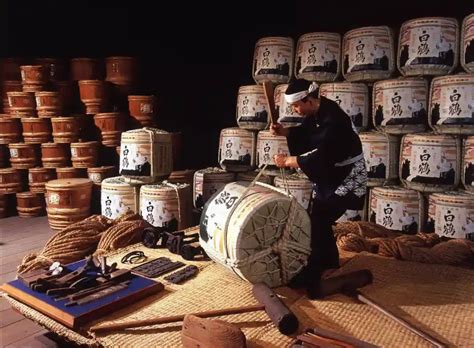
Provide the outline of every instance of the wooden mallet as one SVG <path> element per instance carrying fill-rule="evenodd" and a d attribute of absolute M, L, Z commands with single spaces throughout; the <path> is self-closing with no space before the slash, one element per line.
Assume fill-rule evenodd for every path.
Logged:
<path fill-rule="evenodd" d="M 263 82 L 263 87 L 266 100 L 267 101 L 268 111 L 270 115 L 271 124 L 275 124 L 278 122 L 278 118 L 276 112 L 275 102 L 274 99 L 274 90 L 272 82 L 267 80 Z"/>

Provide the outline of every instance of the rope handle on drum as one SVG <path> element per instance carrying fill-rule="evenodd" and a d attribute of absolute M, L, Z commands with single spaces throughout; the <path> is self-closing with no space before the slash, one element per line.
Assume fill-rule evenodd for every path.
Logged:
<path fill-rule="evenodd" d="M 283 185 L 283 187 L 288 194 L 291 195 L 287 178 L 286 172 L 284 168 L 280 168 L 280 173 L 282 177 Z"/>

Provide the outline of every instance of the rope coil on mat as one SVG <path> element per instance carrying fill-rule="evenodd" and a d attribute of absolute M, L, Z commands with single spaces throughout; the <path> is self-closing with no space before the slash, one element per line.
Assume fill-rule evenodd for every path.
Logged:
<path fill-rule="evenodd" d="M 354 252 L 364 252 L 376 253 L 382 256 L 393 257 L 402 260 L 425 263 L 440 264 L 447 264 L 457 266 L 470 267 L 474 267 L 474 242 L 466 239 L 455 239 L 444 241 L 437 235 L 433 233 L 418 233 L 415 235 L 405 235 L 391 231 L 381 226 L 367 222 L 341 222 L 335 226 L 334 231 L 337 241 L 337 246 L 344 250 Z"/>

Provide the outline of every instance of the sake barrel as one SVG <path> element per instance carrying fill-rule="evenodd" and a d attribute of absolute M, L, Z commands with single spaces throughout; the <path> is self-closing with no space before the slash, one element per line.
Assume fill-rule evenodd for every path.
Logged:
<path fill-rule="evenodd" d="M 335 81 L 340 73 L 341 41 L 341 35 L 337 33 L 321 32 L 315 32 L 302 35 L 297 41 L 295 61 L 295 76 L 300 79 L 304 79 L 312 81 L 325 82 Z"/>
<path fill-rule="evenodd" d="M 474 74 L 458 74 L 460 75 L 435 77 L 432 81 L 431 85 L 429 117 L 429 123 L 432 128 L 439 133 L 454 134 L 474 134 Z"/>
<path fill-rule="evenodd" d="M 171 183 L 186 183 L 190 185 L 190 187 L 193 187 L 195 170 L 189 169 L 185 169 L 187 170 L 183 170 L 173 171 L 170 175 L 167 181 Z"/>
<path fill-rule="evenodd" d="M 421 230 L 420 225 L 423 218 L 423 199 L 420 192 L 396 186 L 387 186 L 385 187 L 375 187 L 370 192 L 370 204 L 369 221 L 377 224 L 391 230 L 408 234 L 415 234 Z"/>
<path fill-rule="evenodd" d="M 5 168 L 9 166 L 9 150 L 7 146 L 8 145 L 1 145 L 0 143 L 0 168 Z"/>
<path fill-rule="evenodd" d="M 15 118 L 0 117 L 0 144 L 5 144 L 16 143 L 20 141 L 22 133 L 21 123 L 19 119 Z"/>
<path fill-rule="evenodd" d="M 285 127 L 293 127 L 298 126 L 302 123 L 304 118 L 293 110 L 293 107 L 287 103 L 284 97 L 285 92 L 289 84 L 281 84 L 276 86 L 274 92 L 275 106 L 278 116 L 278 123 L 282 124 Z"/>
<path fill-rule="evenodd" d="M 308 179 L 306 175 L 296 174 L 285 176 L 278 175 L 280 176 L 275 177 L 275 186 L 283 190 L 289 191 L 289 192 L 305 210 L 308 210 L 311 199 L 312 198 L 313 186 L 312 182 Z"/>
<path fill-rule="evenodd" d="M 458 62 L 458 57 L 459 27 L 456 18 L 432 17 L 427 17 L 408 20 L 401 25 L 399 36 L 399 41 L 397 60 L 397 66 L 402 75 L 407 76 L 440 75 L 448 74 L 452 73 L 457 66 Z"/>
<path fill-rule="evenodd" d="M 5 168 L 0 170 L 0 194 L 10 194 L 12 193 L 21 192 L 23 187 L 22 183 L 22 179 L 20 171 L 14 168 Z"/>
<path fill-rule="evenodd" d="M 470 192 L 474 192 L 474 137 L 470 136 L 472 137 L 467 137 L 464 141 L 463 151 L 462 170 L 461 177 L 464 188 Z"/>
<path fill-rule="evenodd" d="M 345 112 L 350 116 L 353 126 L 357 132 L 365 130 L 368 126 L 370 99 L 367 85 L 362 83 L 340 82 L 338 83 L 328 83 L 320 85 L 320 95 L 336 102 L 341 108 Z"/>
<path fill-rule="evenodd" d="M 48 82 L 48 78 L 47 71 L 42 65 L 24 65 L 20 66 L 21 78 L 22 79 L 23 91 L 27 92 L 31 92 L 40 91 L 44 88 L 44 85 Z"/>
<path fill-rule="evenodd" d="M 28 169 L 29 188 L 32 193 L 45 193 L 46 191 L 45 186 L 46 182 L 56 179 L 56 173 L 55 168 L 44 168 L 38 167 L 40 168 L 32 168 Z"/>
<path fill-rule="evenodd" d="M 21 81 L 3 81 L 1 82 L 2 86 L 2 94 L 3 108 L 3 112 L 7 114 L 10 114 L 10 109 L 8 96 L 7 92 L 21 92 L 22 88 Z"/>
<path fill-rule="evenodd" d="M 103 78 L 103 63 L 99 59 L 89 58 L 74 58 L 70 60 L 71 79 L 75 81 L 86 80 L 97 80 Z"/>
<path fill-rule="evenodd" d="M 106 80 L 119 85 L 125 85 L 130 84 L 136 81 L 137 77 L 138 69 L 138 63 L 135 57 L 108 57 L 105 59 L 106 67 Z"/>
<path fill-rule="evenodd" d="M 395 69 L 394 54 L 394 44 L 392 31 L 389 27 L 383 26 L 374 26 L 355 29 L 349 31 L 343 36 L 342 51 L 343 58 L 342 70 L 344 78 L 349 81 L 374 81 L 388 78 L 393 74 Z"/>
<path fill-rule="evenodd" d="M 245 172 L 241 172 L 237 173 L 236 177 L 236 181 L 241 181 L 252 182 L 260 172 L 259 170 L 255 170 L 253 171 Z M 274 177 L 267 175 L 262 173 L 259 177 L 257 181 L 263 183 L 270 185 L 272 185 L 274 181 Z"/>
<path fill-rule="evenodd" d="M 249 85 L 239 87 L 237 101 L 237 108 L 236 112 L 237 118 L 237 122 L 240 128 L 251 130 L 265 129 L 267 127 L 269 120 L 268 108 L 262 85 Z"/>
<path fill-rule="evenodd" d="M 390 134 L 403 134 L 421 132 L 425 130 L 427 126 L 428 83 L 425 79 L 408 78 L 379 81 L 374 83 L 373 92 L 373 101 L 372 114 L 375 127 L 380 131 Z"/>
<path fill-rule="evenodd" d="M 293 38 L 287 37 L 265 37 L 259 39 L 256 43 L 254 51 L 253 66 L 253 79 L 259 84 L 268 80 L 276 84 L 281 83 L 288 83 L 292 75 L 293 68 L 294 46 Z"/>
<path fill-rule="evenodd" d="M 65 62 L 61 59 L 55 58 L 36 58 L 35 62 L 42 65 L 46 71 L 46 76 L 49 81 L 58 81 L 67 79 L 67 70 Z"/>
<path fill-rule="evenodd" d="M 460 140 L 452 136 L 446 135 L 423 134 L 405 135 L 402 140 L 402 148 L 400 156 L 400 177 L 404 185 L 408 188 L 424 192 L 439 192 L 454 189 L 459 184 L 460 178 L 461 147 Z"/>
<path fill-rule="evenodd" d="M 450 191 L 442 193 L 434 193 L 429 195 L 429 204 L 427 224 L 427 230 L 432 231 L 442 237 L 468 239 L 474 241 L 474 195 L 461 191 Z"/>
<path fill-rule="evenodd" d="M 200 244 L 210 258 L 226 267 L 245 280 L 252 283 L 263 282 L 272 288 L 287 284 L 301 269 L 306 263 L 311 250 L 310 245 L 311 234 L 310 219 L 304 208 L 299 205 L 295 199 L 284 192 L 271 186 L 259 183 L 248 188 L 248 184 L 238 182 L 228 184 L 215 194 L 205 206 L 200 223 Z"/>
<path fill-rule="evenodd" d="M 43 118 L 31 117 L 33 118 L 21 118 L 23 133 L 24 143 L 39 144 L 47 142 L 51 140 L 52 132 L 51 123 L 49 119 Z"/>
<path fill-rule="evenodd" d="M 255 152 L 256 146 L 255 133 L 247 130 L 233 127 L 235 128 L 226 128 L 221 130 L 220 137 L 218 159 L 220 166 L 227 171 L 235 172 L 248 171 L 255 168 Z"/>
<path fill-rule="evenodd" d="M 94 182 L 94 184 L 100 185 L 102 181 L 106 179 L 117 175 L 117 170 L 115 166 L 103 166 L 99 167 L 93 167 L 87 168 L 87 172 L 88 176 L 89 179 Z"/>
<path fill-rule="evenodd" d="M 107 104 L 108 100 L 108 86 L 106 81 L 98 80 L 80 80 L 79 82 L 80 100 L 85 104 L 86 110 L 86 114 L 95 114 L 106 111 Z"/>
<path fill-rule="evenodd" d="M 17 204 L 17 209 L 19 217 L 35 217 L 44 215 L 45 211 L 45 201 L 44 194 L 41 194 L 29 192 L 22 192 L 16 194 Z"/>
<path fill-rule="evenodd" d="M 56 168 L 67 167 L 70 162 L 70 149 L 68 144 L 56 143 L 42 143 L 41 146 L 41 155 L 43 167 L 48 168 Z"/>
<path fill-rule="evenodd" d="M 108 178 L 102 181 L 101 188 L 101 207 L 102 215 L 106 216 L 107 218 L 114 219 L 127 212 L 139 213 L 139 199 L 140 185 L 132 185 L 126 182 L 123 177 L 111 177 L 113 178 Z"/>
<path fill-rule="evenodd" d="M 151 126 L 155 126 L 155 117 L 154 117 L 156 110 L 156 98 L 152 95 L 148 96 L 142 95 L 129 95 L 128 98 L 129 111 L 132 118 L 136 119 L 142 127 Z"/>
<path fill-rule="evenodd" d="M 271 175 L 277 175 L 280 173 L 280 169 L 275 165 L 273 157 L 278 154 L 282 154 L 289 155 L 289 151 L 286 137 L 282 136 L 273 135 L 268 131 L 259 131 L 257 138 L 257 167 L 260 169 L 267 165 L 264 173 Z"/>
<path fill-rule="evenodd" d="M 59 143 L 71 143 L 79 141 L 80 127 L 80 121 L 78 117 L 58 117 L 56 118 L 51 118 L 52 128 L 52 133 L 54 142 Z"/>
<path fill-rule="evenodd" d="M 99 150 L 99 142 L 95 141 L 91 141 L 89 142 L 85 142 L 71 143 L 70 148 L 71 146 L 71 159 L 73 167 L 82 168 L 87 168 L 96 166 L 98 162 Z"/>
<path fill-rule="evenodd" d="M 462 25 L 460 48 L 461 64 L 465 71 L 470 73 L 474 73 L 474 13 L 473 13 L 464 18 Z"/>
<path fill-rule="evenodd" d="M 82 220 L 90 215 L 91 198 L 92 188 L 92 181 L 88 179 L 75 179 L 59 179 L 50 181 L 46 183 L 46 200 L 48 219 L 50 227 L 55 230 L 60 230 L 71 224 Z"/>
<path fill-rule="evenodd" d="M 37 112 L 39 117 L 44 117 L 48 118 L 56 116 L 60 116 L 62 112 L 62 101 L 59 92 L 35 92 L 36 102 L 36 106 Z"/>
<path fill-rule="evenodd" d="M 37 144 L 16 143 L 8 145 L 10 150 L 10 162 L 12 167 L 18 169 L 25 169 L 32 168 L 40 164 L 39 146 Z"/>
<path fill-rule="evenodd" d="M 203 207 L 210 197 L 222 188 L 227 184 L 235 180 L 235 173 L 227 172 L 220 168 L 214 167 L 210 167 L 208 168 L 199 170 L 195 172 L 194 176 L 193 195 L 193 199 L 194 207 L 199 209 Z"/>
<path fill-rule="evenodd" d="M 56 168 L 57 178 L 59 179 L 80 178 L 87 178 L 87 172 L 85 168 L 63 167 L 65 168 Z"/>
<path fill-rule="evenodd" d="M 187 228 L 191 225 L 192 217 L 192 207 L 191 196 L 192 198 L 191 186 L 187 184 L 173 184 L 165 182 L 164 183 L 152 185 L 143 185 L 140 190 L 140 214 L 147 222 L 156 227 L 163 227 L 170 231 L 181 230 Z"/>
<path fill-rule="evenodd" d="M 172 152 L 172 138 L 171 133 L 158 129 L 145 127 L 145 128 L 127 131 L 122 133 L 121 140 L 120 167 L 119 173 L 129 182 L 146 183 L 151 183 L 160 178 L 164 178 L 169 176 L 173 169 Z"/>
<path fill-rule="evenodd" d="M 368 186 L 379 186 L 387 184 L 398 179 L 398 169 L 400 145 L 399 139 L 394 136 L 385 134 L 378 132 L 364 132 L 359 135 L 362 145 L 366 166 L 368 177 Z"/>
<path fill-rule="evenodd" d="M 11 117 L 21 118 L 22 117 L 36 117 L 36 106 L 35 97 L 33 93 L 29 92 L 7 92 L 10 113 Z"/>

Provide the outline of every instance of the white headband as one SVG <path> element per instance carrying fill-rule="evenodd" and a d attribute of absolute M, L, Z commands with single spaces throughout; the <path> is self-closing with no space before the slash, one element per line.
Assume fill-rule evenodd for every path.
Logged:
<path fill-rule="evenodd" d="M 312 82 L 309 87 L 307 91 L 303 91 L 292 94 L 289 95 L 285 94 L 285 101 L 290 104 L 300 100 L 304 98 L 310 94 L 311 93 L 317 90 L 318 86 L 316 83 L 317 82 Z"/>

